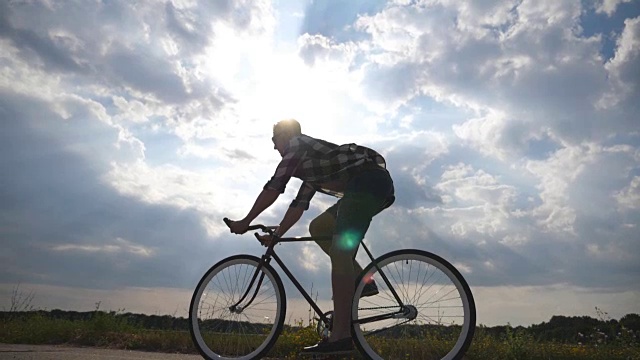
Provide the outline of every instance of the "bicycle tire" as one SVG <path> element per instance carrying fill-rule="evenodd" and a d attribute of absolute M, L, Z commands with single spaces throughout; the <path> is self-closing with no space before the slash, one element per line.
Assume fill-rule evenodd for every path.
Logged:
<path fill-rule="evenodd" d="M 405 249 L 391 252 L 381 256 L 368 265 L 358 277 L 352 310 L 352 335 L 357 348 L 364 357 L 371 360 L 417 358 L 421 359 L 458 360 L 462 358 L 472 342 L 476 324 L 476 315 L 475 302 L 469 286 L 458 270 L 446 260 L 432 253 L 413 249 Z M 400 311 L 399 305 L 375 265 L 376 263 L 391 283 L 400 282 L 392 285 L 406 306 L 404 315 L 367 324 L 360 324 L 359 321 L 366 322 L 366 318 L 394 310 L 393 305 Z M 363 279 L 368 280 L 373 277 L 381 292 L 373 297 L 360 298 L 365 283 Z M 388 340 L 398 338 L 406 335 L 405 342 Z M 422 300 L 423 295 L 431 297 Z"/>
<path fill-rule="evenodd" d="M 261 259 L 250 255 L 237 255 L 223 259 L 208 270 L 197 285 L 191 300 L 189 314 L 189 326 L 192 340 L 202 357 L 209 360 L 226 360 L 230 359 L 241 360 L 259 359 L 267 353 L 275 343 L 283 328 L 286 310 L 286 299 L 282 281 L 271 265 L 263 263 L 260 274 L 265 274 L 258 294 L 252 304 L 236 313 L 230 310 L 230 306 L 236 303 L 245 292 Z M 251 290 L 249 294 L 242 304 L 246 304 L 255 291 Z M 260 324 L 256 319 L 261 319 L 262 315 L 265 325 Z M 258 284 L 259 275 L 251 289 Z M 203 317 L 214 314 L 211 319 Z M 211 285 L 218 285 L 219 289 Z"/>

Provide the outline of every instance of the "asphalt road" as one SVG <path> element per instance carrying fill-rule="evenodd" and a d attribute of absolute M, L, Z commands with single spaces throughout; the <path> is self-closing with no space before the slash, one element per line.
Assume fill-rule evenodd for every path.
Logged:
<path fill-rule="evenodd" d="M 134 351 L 91 348 L 66 347 L 62 346 L 38 345 L 24 345 L 0 344 L 0 359 L 3 360 L 135 360 L 157 359 L 162 360 L 202 360 L 202 357 L 195 355 L 173 354 Z"/>

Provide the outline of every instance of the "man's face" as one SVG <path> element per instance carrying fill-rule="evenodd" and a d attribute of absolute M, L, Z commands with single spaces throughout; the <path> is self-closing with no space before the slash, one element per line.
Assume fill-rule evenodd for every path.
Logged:
<path fill-rule="evenodd" d="M 289 140 L 289 136 L 285 133 L 274 133 L 272 140 L 274 144 L 274 149 L 276 149 L 280 154 L 282 156 L 284 155 L 284 151 L 286 146 L 287 145 Z"/>

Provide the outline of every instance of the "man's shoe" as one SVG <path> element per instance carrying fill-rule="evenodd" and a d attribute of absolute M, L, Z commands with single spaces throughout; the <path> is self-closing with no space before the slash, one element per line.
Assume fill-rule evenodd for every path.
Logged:
<path fill-rule="evenodd" d="M 375 282 L 376 281 L 371 280 L 370 282 L 365 284 L 362 293 L 360 297 L 368 297 L 376 295 L 380 292 L 379 291 Z"/>
<path fill-rule="evenodd" d="M 344 354 L 352 352 L 354 348 L 351 338 L 345 338 L 334 342 L 330 342 L 327 340 L 321 340 L 318 344 L 311 346 L 306 347 L 299 353 L 303 354 L 307 354 L 311 355 L 316 354 L 324 354 L 328 355 L 333 354 Z"/>

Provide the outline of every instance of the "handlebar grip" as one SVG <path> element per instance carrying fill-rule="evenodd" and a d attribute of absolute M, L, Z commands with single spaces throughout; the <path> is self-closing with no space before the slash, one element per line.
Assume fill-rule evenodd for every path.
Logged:
<path fill-rule="evenodd" d="M 273 230 L 274 230 L 278 227 L 276 226 L 267 226 L 260 224 L 256 224 L 258 225 L 252 225 L 247 228 L 247 231 L 257 230 L 261 230 L 261 231 L 266 233 L 273 234 Z M 225 217 L 226 218 L 223 218 L 224 223 L 229 227 L 230 227 L 231 220 L 230 219 Z"/>

